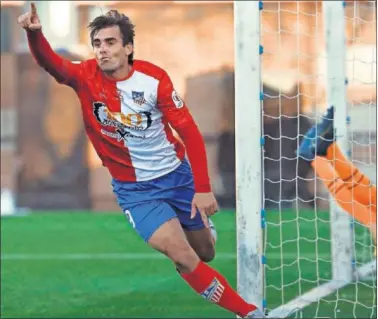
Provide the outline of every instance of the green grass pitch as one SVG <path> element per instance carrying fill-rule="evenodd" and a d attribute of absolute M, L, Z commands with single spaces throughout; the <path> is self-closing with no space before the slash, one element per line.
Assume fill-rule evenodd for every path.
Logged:
<path fill-rule="evenodd" d="M 171 318 L 175 317 L 200 318 L 235 318 L 235 316 L 220 308 L 203 300 L 190 289 L 176 272 L 170 261 L 152 250 L 139 238 L 121 213 L 107 213 L 99 214 L 78 212 L 69 214 L 59 213 L 40 213 L 22 217 L 1 217 L 1 318 L 143 318 Z M 265 266 L 267 308 L 272 309 L 330 279 L 331 272 L 328 213 L 317 213 L 316 218 L 312 211 L 301 211 L 299 215 L 290 211 L 281 213 L 268 212 L 266 267 Z M 303 317 L 376 318 L 376 280 L 370 280 L 352 284 L 306 308 L 297 315 Z M 217 258 L 210 264 L 221 272 L 235 288 L 236 281 L 236 237 L 235 214 L 231 212 L 222 212 L 212 218 L 218 230 Z M 356 249 L 358 253 L 357 264 L 371 260 L 371 250 L 364 230 L 357 230 L 356 235 L 360 244 Z"/>

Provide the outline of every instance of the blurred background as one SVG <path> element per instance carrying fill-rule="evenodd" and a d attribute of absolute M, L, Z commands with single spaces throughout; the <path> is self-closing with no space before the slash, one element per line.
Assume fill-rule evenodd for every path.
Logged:
<path fill-rule="evenodd" d="M 201 318 L 230 317 L 230 314 L 196 296 L 174 271 L 171 262 L 148 247 L 126 221 L 117 204 L 110 184 L 111 178 L 92 148 L 84 132 L 79 101 L 72 89 L 59 84 L 35 63 L 29 51 L 24 30 L 17 25 L 17 17 L 30 9 L 30 1 L 1 1 L 1 215 L 28 215 L 21 218 L 1 217 L 1 318 L 7 318 L 176 317 Z M 261 107 L 263 113 L 264 157 L 264 205 L 267 213 L 265 283 L 266 309 L 272 309 L 331 279 L 332 267 L 329 213 L 329 196 L 308 164 L 296 156 L 296 149 L 303 135 L 326 109 L 326 54 L 324 37 L 322 1 L 286 2 L 264 1 L 261 23 L 263 101 L 260 106 L 252 102 L 250 108 Z M 232 1 L 36 1 L 45 36 L 59 54 L 73 62 L 93 58 L 87 26 L 95 17 L 114 8 L 128 15 L 136 25 L 135 57 L 159 65 L 169 73 L 179 94 L 185 99 L 205 139 L 212 185 L 222 209 L 213 219 L 218 232 L 217 256 L 212 265 L 236 286 L 236 229 L 235 218 L 234 25 Z M 376 1 L 346 1 L 345 12 L 347 46 L 346 57 L 349 158 L 376 183 Z M 376 277 L 367 281 L 355 283 L 307 307 L 301 316 L 306 317 L 376 318 Z M 355 266 L 373 260 L 374 243 L 365 227 L 354 225 Z"/>
<path fill-rule="evenodd" d="M 83 60 L 93 57 L 86 25 L 95 17 L 113 8 L 126 13 L 136 24 L 135 58 L 150 61 L 166 69 L 172 78 L 177 90 L 185 99 L 205 138 L 208 155 L 208 162 L 213 187 L 222 207 L 235 207 L 234 157 L 233 34 L 233 1 L 36 1 L 45 35 L 55 50 L 70 60 Z M 19 206 L 40 210 L 65 209 L 104 211 L 118 210 L 110 185 L 110 176 L 92 149 L 84 132 L 78 99 L 70 88 L 59 85 L 37 65 L 29 53 L 24 30 L 17 26 L 17 17 L 29 8 L 29 1 L 1 1 L 1 188 L 12 191 Z M 264 131 L 267 137 L 265 156 L 269 158 L 294 158 L 298 139 L 325 108 L 325 49 L 321 2 L 278 2 L 268 1 L 263 9 L 261 34 L 265 52 L 262 59 L 262 79 L 264 87 Z M 347 2 L 346 12 L 348 99 L 353 111 L 352 123 L 357 130 L 351 141 L 356 143 L 353 155 L 358 159 L 370 163 L 375 161 L 375 122 L 370 121 L 370 127 L 363 124 L 366 119 L 375 119 L 376 109 L 376 20 L 374 3 L 366 1 Z M 313 205 L 314 196 L 313 185 L 300 179 L 299 194 L 295 192 L 295 180 L 288 182 L 296 173 L 297 159 L 265 162 L 265 195 L 273 200 L 265 204 L 272 205 L 279 201 L 277 187 L 282 187 L 281 199 L 298 200 L 305 205 Z M 299 177 L 305 177 L 311 173 L 309 167 L 299 159 Z M 283 136 L 282 143 L 273 137 Z"/>

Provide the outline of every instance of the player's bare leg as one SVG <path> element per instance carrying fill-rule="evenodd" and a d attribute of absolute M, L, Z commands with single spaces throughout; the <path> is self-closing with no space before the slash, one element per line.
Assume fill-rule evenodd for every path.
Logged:
<path fill-rule="evenodd" d="M 178 219 L 174 218 L 161 225 L 151 237 L 148 242 L 149 245 L 156 250 L 164 254 L 172 260 L 178 270 L 183 273 L 188 273 L 193 271 L 199 262 L 201 260 L 189 244 L 184 232 Z"/>
<path fill-rule="evenodd" d="M 184 230 L 187 239 L 189 243 L 199 257 L 203 262 L 209 262 L 213 260 L 215 256 L 215 239 L 212 234 L 210 228 L 202 228 L 204 229 L 191 231 L 187 230 Z"/>
<path fill-rule="evenodd" d="M 264 314 L 252 304 L 249 304 L 240 297 L 237 293 L 228 283 L 225 278 L 214 269 L 200 260 L 197 254 L 190 245 L 178 219 L 174 218 L 161 225 L 153 234 L 148 241 L 150 246 L 166 255 L 172 260 L 181 276 L 196 292 L 209 301 L 215 303 L 241 317 L 252 318 L 264 318 Z"/>

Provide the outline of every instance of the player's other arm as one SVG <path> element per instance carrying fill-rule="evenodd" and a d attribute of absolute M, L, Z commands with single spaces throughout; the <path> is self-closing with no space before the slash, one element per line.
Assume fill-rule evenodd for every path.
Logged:
<path fill-rule="evenodd" d="M 186 148 L 188 158 L 191 164 L 194 177 L 195 190 L 199 193 L 211 192 L 211 189 L 207 165 L 207 159 L 205 145 L 203 138 L 196 124 L 184 102 L 179 98 L 174 89 L 171 81 L 168 75 L 166 73 L 160 81 L 158 95 L 158 105 L 164 116 L 168 121 L 172 128 L 178 133 Z"/>
<path fill-rule="evenodd" d="M 78 83 L 80 69 L 79 65 L 73 63 L 64 59 L 55 53 L 42 33 L 42 28 L 40 20 L 38 16 L 36 7 L 34 3 L 31 3 L 31 10 L 18 18 L 18 23 L 26 30 L 28 42 L 31 52 L 37 63 L 49 73 L 60 83 L 75 87 Z"/>
<path fill-rule="evenodd" d="M 188 158 L 192 168 L 196 194 L 193 200 L 192 215 L 194 217 L 197 207 L 203 217 L 205 213 L 207 215 L 212 215 L 218 210 L 218 206 L 214 196 L 211 190 L 210 181 L 208 171 L 206 150 L 203 138 L 197 126 L 186 105 L 178 96 L 168 75 L 165 73 L 159 82 L 158 97 L 158 105 L 171 126 L 179 135 L 185 145 Z M 203 218 L 205 223 L 207 225 L 207 218 Z"/>

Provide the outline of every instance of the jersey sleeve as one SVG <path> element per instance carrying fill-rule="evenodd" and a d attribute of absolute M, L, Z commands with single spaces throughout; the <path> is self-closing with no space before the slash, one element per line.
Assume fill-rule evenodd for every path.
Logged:
<path fill-rule="evenodd" d="M 78 87 L 80 80 L 80 74 L 81 69 L 79 64 L 72 63 L 71 61 L 64 59 L 54 52 L 47 40 L 41 31 L 31 31 L 27 30 L 27 36 L 29 47 L 34 58 L 38 64 L 42 67 L 60 83 L 65 84 L 74 88 Z"/>
<path fill-rule="evenodd" d="M 164 74 L 159 83 L 157 101 L 158 106 L 170 125 L 178 134 L 182 140 L 185 146 L 188 158 L 192 168 L 196 193 L 201 193 L 210 192 L 211 190 L 207 164 L 207 158 L 205 144 L 202 136 L 196 124 L 183 100 L 179 96 L 175 90 L 168 74 L 164 73 Z"/>

